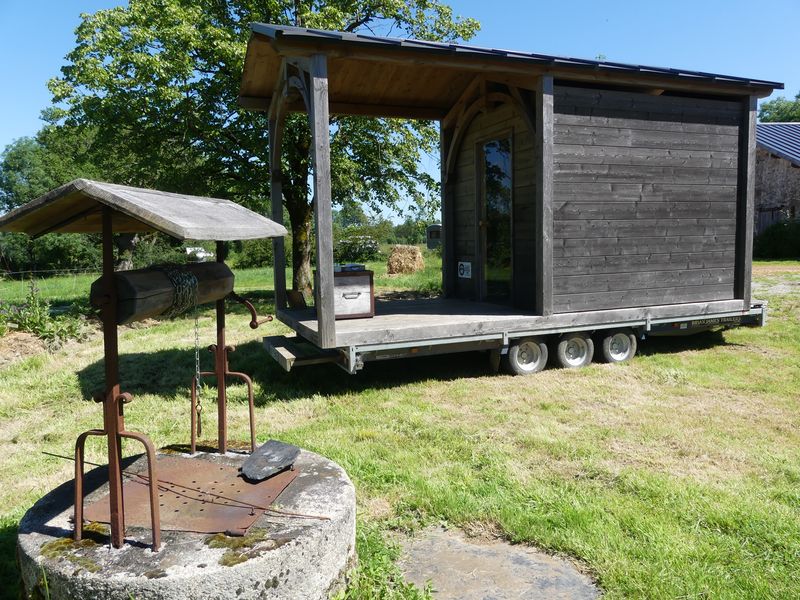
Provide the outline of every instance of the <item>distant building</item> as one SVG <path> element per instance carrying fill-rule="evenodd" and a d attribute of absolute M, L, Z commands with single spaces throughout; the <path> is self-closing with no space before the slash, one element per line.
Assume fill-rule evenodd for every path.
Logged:
<path fill-rule="evenodd" d="M 426 231 L 426 240 L 427 248 L 433 250 L 441 245 L 441 236 L 442 224 L 432 224 L 427 226 Z"/>
<path fill-rule="evenodd" d="M 800 123 L 758 123 L 756 134 L 757 143 L 756 158 L 754 232 L 757 235 L 774 223 L 786 220 L 800 218 Z"/>

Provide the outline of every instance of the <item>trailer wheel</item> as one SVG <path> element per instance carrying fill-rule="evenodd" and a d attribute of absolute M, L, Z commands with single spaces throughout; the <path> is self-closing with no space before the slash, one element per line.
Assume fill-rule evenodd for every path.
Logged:
<path fill-rule="evenodd" d="M 590 336 L 585 333 L 570 333 L 563 336 L 558 342 L 556 349 L 556 361 L 559 366 L 565 368 L 576 368 L 585 366 L 591 363 L 594 352 L 594 344 Z"/>
<path fill-rule="evenodd" d="M 548 360 L 548 348 L 546 343 L 540 339 L 531 337 L 513 341 L 510 346 L 507 354 L 502 356 L 502 364 L 505 371 L 510 374 L 515 375 L 527 375 L 539 372 L 545 368 Z"/>
<path fill-rule="evenodd" d="M 619 330 L 614 330 L 609 333 L 605 334 L 602 340 L 602 357 L 604 362 L 609 363 L 617 363 L 624 362 L 631 359 L 635 356 L 637 349 L 637 340 L 635 335 L 630 329 L 623 329 Z"/>

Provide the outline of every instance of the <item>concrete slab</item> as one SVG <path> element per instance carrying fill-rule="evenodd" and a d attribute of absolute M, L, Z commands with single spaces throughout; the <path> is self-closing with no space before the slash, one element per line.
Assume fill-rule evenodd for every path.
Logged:
<path fill-rule="evenodd" d="M 513 545 L 500 541 L 478 541 L 469 539 L 460 531 L 437 528 L 425 531 L 420 535 L 403 543 L 403 555 L 400 565 L 407 579 L 421 589 L 430 582 L 436 600 L 533 600 L 537 599 L 558 600 L 592 600 L 601 596 L 600 591 L 591 580 L 568 561 L 551 556 L 521 545 Z"/>
<path fill-rule="evenodd" d="M 323 599 L 344 586 L 346 573 L 355 564 L 355 491 L 343 468 L 325 458 L 303 450 L 295 463 L 299 475 L 272 505 L 278 510 L 307 517 L 267 513 L 260 517 L 245 537 L 166 531 L 162 532 L 162 549 L 156 553 L 150 550 L 150 529 L 128 527 L 125 545 L 119 549 L 109 547 L 106 526 L 90 525 L 85 539 L 77 544 L 71 540 L 72 482 L 67 482 L 44 497 L 31 508 L 19 524 L 18 551 L 25 595 L 63 599 L 212 600 L 235 599 Z M 87 475 L 86 484 L 90 500 L 106 493 L 105 469 L 96 469 Z M 237 465 L 243 461 L 244 455 L 210 455 L 202 456 L 209 461 Z M 125 467 L 134 471 L 144 469 L 144 463 L 142 459 Z"/>

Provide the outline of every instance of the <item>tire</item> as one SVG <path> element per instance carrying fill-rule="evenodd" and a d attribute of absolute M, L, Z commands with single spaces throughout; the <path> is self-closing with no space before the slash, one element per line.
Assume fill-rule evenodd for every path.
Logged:
<path fill-rule="evenodd" d="M 594 353 L 594 344 L 590 335 L 583 333 L 572 333 L 564 335 L 558 340 L 555 357 L 557 365 L 563 368 L 576 368 L 583 367 L 591 363 Z"/>
<path fill-rule="evenodd" d="M 601 346 L 603 361 L 607 363 L 618 363 L 628 361 L 634 357 L 638 349 L 637 339 L 634 333 L 628 329 L 620 329 L 611 331 L 603 335 Z"/>
<path fill-rule="evenodd" d="M 502 356 L 502 365 L 505 372 L 512 375 L 529 375 L 539 372 L 544 369 L 547 364 L 549 354 L 547 344 L 539 338 L 531 337 L 513 341 L 510 346 L 507 354 Z"/>

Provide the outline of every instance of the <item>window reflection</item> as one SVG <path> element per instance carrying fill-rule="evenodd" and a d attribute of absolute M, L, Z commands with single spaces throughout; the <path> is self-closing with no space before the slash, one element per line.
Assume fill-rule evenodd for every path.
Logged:
<path fill-rule="evenodd" d="M 512 270 L 512 232 L 511 219 L 512 201 L 511 140 L 507 138 L 487 142 L 483 147 L 484 161 L 485 228 L 486 265 L 484 270 L 486 285 L 486 300 L 505 301 L 510 299 Z"/>

